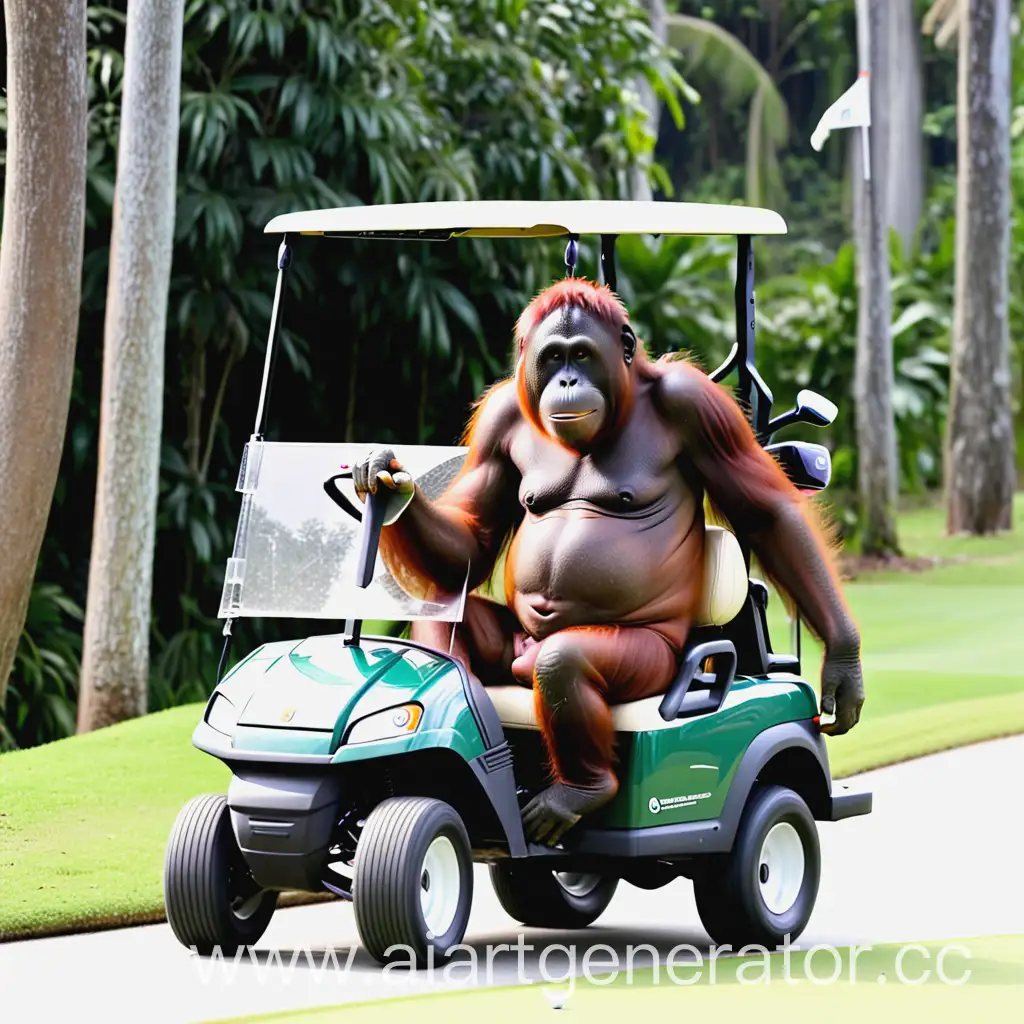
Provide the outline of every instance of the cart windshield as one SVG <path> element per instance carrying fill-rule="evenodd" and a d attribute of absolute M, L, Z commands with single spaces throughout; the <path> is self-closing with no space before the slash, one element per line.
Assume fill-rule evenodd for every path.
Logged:
<path fill-rule="evenodd" d="M 260 617 L 460 621 L 462 616 L 465 592 L 426 602 L 402 590 L 378 556 L 372 582 L 364 590 L 355 584 L 362 526 L 329 497 L 324 484 L 346 467 L 352 466 L 376 445 L 337 443 L 296 443 L 251 441 L 246 448 L 237 488 L 243 496 L 233 555 L 228 561 L 219 618 Z M 429 498 L 439 496 L 460 468 L 467 450 L 456 447 L 393 445 L 393 451 Z M 357 507 L 361 507 L 351 488 L 351 480 L 339 485 Z"/>

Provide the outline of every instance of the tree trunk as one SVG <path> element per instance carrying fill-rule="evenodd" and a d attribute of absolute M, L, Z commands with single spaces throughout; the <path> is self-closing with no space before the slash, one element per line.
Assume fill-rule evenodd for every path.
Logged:
<path fill-rule="evenodd" d="M 924 161 L 923 128 L 924 99 L 923 74 L 919 26 L 915 11 L 915 0 L 891 0 L 889 23 L 888 83 L 891 90 L 887 107 L 889 117 L 887 199 L 889 225 L 898 232 L 905 255 L 912 252 L 923 210 L 924 194 Z"/>
<path fill-rule="evenodd" d="M 184 0 L 151 0 L 131 3 L 128 10 L 122 112 L 105 328 L 98 478 L 86 612 L 78 730 L 84 732 L 144 713 L 147 707 L 150 611 L 163 392 L 165 331 L 174 221 Z"/>
<path fill-rule="evenodd" d="M 636 86 L 648 118 L 648 126 L 656 142 L 659 134 L 660 118 L 660 102 L 649 82 L 642 76 L 637 79 Z M 651 30 L 658 42 L 664 45 L 667 41 L 667 30 L 665 0 L 638 0 L 638 4 L 647 13 Z M 654 198 L 646 168 L 634 167 L 631 174 L 631 198 L 635 200 L 648 201 Z"/>
<path fill-rule="evenodd" d="M 0 524 L 0 710 L 2 714 L 8 679 L 20 636 L 58 472 L 70 400 L 79 309 L 84 236 L 87 108 L 85 0 L 8 0 L 5 4 L 8 120 L 3 226 L 0 253 Z"/>
<path fill-rule="evenodd" d="M 1013 490 L 1016 479 L 1011 393 L 1008 288 L 1010 178 L 1010 0 L 967 0 L 961 16 L 958 63 L 958 161 L 956 243 L 956 288 L 951 375 L 951 396 L 946 453 L 947 525 L 949 532 L 987 533 L 1011 528 Z"/>
<path fill-rule="evenodd" d="M 862 0 L 859 11 L 860 30 L 870 38 L 861 45 L 862 63 L 871 69 L 870 181 L 865 183 L 854 231 L 857 237 L 859 301 L 854 390 L 858 456 L 858 483 L 861 512 L 861 541 L 863 553 L 884 555 L 898 552 L 894 513 L 898 481 L 895 425 L 892 400 L 893 372 L 891 337 L 891 305 L 886 186 L 889 163 L 889 118 L 887 98 L 889 94 L 889 0 Z M 863 178 L 863 153 L 859 150 L 856 174 Z M 856 129 L 857 147 L 863 146 L 862 131 Z"/>

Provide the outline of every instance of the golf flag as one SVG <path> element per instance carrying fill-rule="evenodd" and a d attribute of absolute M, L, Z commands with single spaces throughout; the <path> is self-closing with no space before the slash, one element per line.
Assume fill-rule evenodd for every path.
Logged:
<path fill-rule="evenodd" d="M 853 86 L 849 89 L 826 110 L 811 137 L 812 148 L 816 151 L 821 151 L 825 142 L 833 130 L 859 127 L 864 129 L 865 177 L 869 177 L 869 161 L 867 153 L 868 134 L 867 130 L 871 123 L 869 74 L 862 70 Z"/>

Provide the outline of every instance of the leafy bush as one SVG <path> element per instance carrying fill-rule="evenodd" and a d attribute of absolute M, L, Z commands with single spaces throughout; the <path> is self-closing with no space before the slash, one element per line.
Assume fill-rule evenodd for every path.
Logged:
<path fill-rule="evenodd" d="M 25 626 L 17 648 L 0 723 L 0 750 L 30 746 L 74 734 L 81 651 L 82 610 L 58 585 L 36 582 L 31 593 Z"/>
<path fill-rule="evenodd" d="M 831 263 L 807 265 L 799 274 L 770 280 L 758 286 L 758 320 L 762 375 L 772 388 L 779 406 L 792 403 L 801 387 L 817 390 L 839 405 L 839 416 L 827 435 L 834 452 L 834 482 L 837 490 L 856 487 L 856 446 L 853 389 L 857 323 L 857 289 L 853 246 L 846 244 Z M 952 309 L 953 221 L 944 224 L 941 244 L 931 253 L 918 252 L 906 261 L 893 241 L 892 274 L 894 390 L 893 395 L 902 485 L 904 490 L 918 491 L 941 484 L 943 437 L 948 387 L 948 351 Z"/>
<path fill-rule="evenodd" d="M 732 239 L 679 236 L 662 236 L 658 241 L 635 235 L 621 237 L 617 244 L 618 277 L 617 288 L 627 307 L 638 334 L 652 355 L 683 350 L 693 353 L 708 370 L 724 358 L 736 334 L 731 296 L 734 287 L 735 243 Z"/>

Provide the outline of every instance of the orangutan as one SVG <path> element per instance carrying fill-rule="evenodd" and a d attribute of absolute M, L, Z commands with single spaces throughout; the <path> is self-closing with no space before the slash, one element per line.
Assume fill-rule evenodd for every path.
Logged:
<path fill-rule="evenodd" d="M 864 698 L 858 632 L 845 603 L 827 542 L 808 505 L 772 456 L 761 447 L 736 400 L 688 361 L 652 361 L 638 342 L 619 300 L 605 287 L 571 277 L 545 290 L 530 303 L 516 325 L 518 357 L 514 375 L 490 388 L 478 403 L 464 439 L 469 451 L 459 476 L 437 502 L 417 491 L 401 518 L 382 532 L 381 554 L 398 581 L 415 592 L 473 590 L 486 580 L 511 535 L 505 566 L 506 606 L 470 596 L 452 650 L 485 685 L 515 681 L 532 688 L 555 780 L 523 809 L 527 838 L 554 845 L 585 814 L 607 803 L 616 793 L 611 705 L 661 694 L 672 681 L 702 594 L 705 493 L 824 644 L 822 710 L 837 717 L 827 731 L 844 734 L 857 723 Z M 377 449 L 353 470 L 360 497 L 382 485 L 407 491 L 415 486 L 389 449 Z M 444 623 L 416 622 L 412 638 L 445 650 L 450 628 Z"/>

